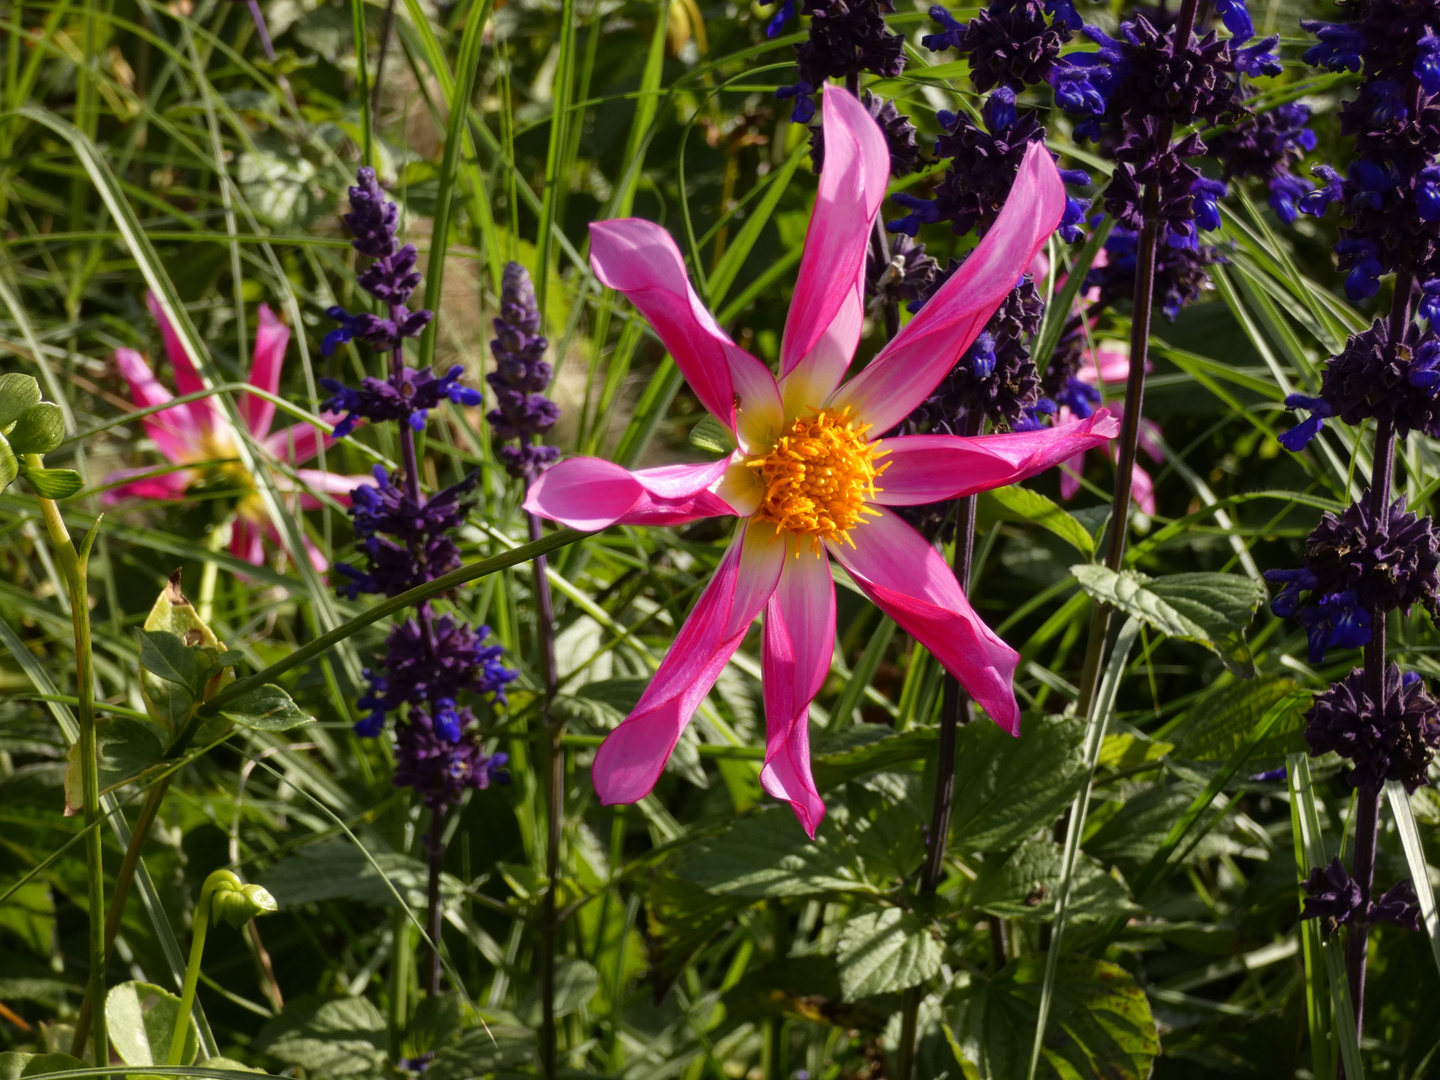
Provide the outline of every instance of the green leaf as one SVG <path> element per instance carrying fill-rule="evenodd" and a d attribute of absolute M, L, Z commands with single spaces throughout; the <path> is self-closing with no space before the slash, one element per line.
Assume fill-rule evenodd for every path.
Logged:
<path fill-rule="evenodd" d="M 38 383 L 34 377 L 18 373 L 0 374 L 0 430 L 16 422 L 26 411 L 42 401 L 42 396 Z"/>
<path fill-rule="evenodd" d="M 896 992 L 926 981 L 940 971 L 942 945 L 918 917 L 897 907 L 867 912 L 844 921 L 840 932 L 837 956 L 843 999 L 850 1001 L 879 994 Z"/>
<path fill-rule="evenodd" d="M 64 414 L 59 405 L 51 402 L 41 402 L 31 406 L 22 413 L 6 436 L 14 452 L 18 455 L 43 455 L 57 448 L 64 439 Z"/>
<path fill-rule="evenodd" d="M 1086 564 L 1070 567 L 1082 589 L 1092 597 L 1137 618 L 1170 637 L 1191 641 L 1213 650 L 1229 670 L 1247 679 L 1255 674 L 1252 657 L 1242 634 L 1257 607 L 1266 597 L 1264 588 L 1252 580 L 1240 575 L 1213 573 L 1174 574 L 1156 580 L 1131 569 L 1116 573 L 1103 566 Z"/>
<path fill-rule="evenodd" d="M 728 895 L 717 895 L 680 878 L 661 873 L 651 878 L 645 897 L 648 920 L 648 947 L 658 992 L 664 992 L 701 948 L 751 902 L 748 898 Z"/>
<path fill-rule="evenodd" d="M 1017 485 L 983 491 L 980 497 L 979 514 L 989 518 L 1008 521 L 1033 523 L 1047 530 L 1074 548 L 1086 559 L 1094 557 L 1095 542 L 1090 533 L 1080 521 L 1043 494 Z"/>
<path fill-rule="evenodd" d="M 788 809 L 773 807 L 736 820 L 730 827 L 692 852 L 678 867 L 679 876 L 714 893 L 755 898 L 810 895 L 827 892 L 865 890 L 870 888 L 850 873 L 845 854 L 837 849 L 834 830 L 822 827 L 816 841 L 810 841 Z"/>
<path fill-rule="evenodd" d="M 435 1053 L 456 1039 L 464 1031 L 465 1002 L 458 992 L 452 991 L 427 997 L 420 1002 L 402 1040 L 401 1049 L 403 1057 L 416 1058 L 428 1053 Z"/>
<path fill-rule="evenodd" d="M 2 491 L 12 483 L 19 474 L 19 463 L 5 438 L 0 434 L 0 491 Z"/>
<path fill-rule="evenodd" d="M 63 1053 L 42 1054 L 8 1051 L 0 1054 L 0 1080 L 19 1080 L 23 1077 L 29 1077 L 90 1067 L 89 1063 Z"/>
<path fill-rule="evenodd" d="M 208 626 L 201 620 L 193 607 L 181 590 L 181 571 L 177 570 L 170 578 L 153 605 L 142 627 L 147 631 L 164 631 L 180 637 L 187 646 L 195 647 L 220 648 L 220 643 Z"/>
<path fill-rule="evenodd" d="M 106 997 L 105 1012 L 111 1042 L 125 1064 L 133 1067 L 167 1064 L 180 1007 L 180 998 L 162 988 L 148 983 L 132 981 L 113 986 Z M 180 1064 L 191 1065 L 197 1058 L 198 1039 L 193 1019 L 186 1017 L 188 1028 Z"/>
<path fill-rule="evenodd" d="M 259 883 L 269 891 L 281 907 L 326 900 L 345 899 L 382 907 L 396 906 L 397 902 L 385 879 L 389 880 L 411 907 L 425 907 L 428 870 L 419 860 L 395 852 L 373 851 L 374 865 L 358 847 L 344 839 L 335 839 L 304 847 L 297 853 L 277 861 L 259 877 Z M 458 896 L 462 887 L 455 878 L 447 874 L 441 878 L 442 894 L 448 902 Z"/>
<path fill-rule="evenodd" d="M 188 647 L 180 637 L 170 631 L 152 631 L 141 629 L 140 663 L 142 670 L 158 678 L 198 693 L 204 676 L 195 649 Z"/>
<path fill-rule="evenodd" d="M 437 1054 L 425 1071 L 426 1080 L 468 1080 L 493 1073 L 516 1070 L 530 1064 L 535 1057 L 536 1032 L 534 1027 L 525 1025 L 512 1015 L 506 1013 L 486 1017 L 486 1026 L 470 1031 L 457 1041 Z"/>
<path fill-rule="evenodd" d="M 1293 679 L 1286 676 L 1266 675 L 1245 683 L 1232 683 L 1217 694 L 1208 694 L 1187 712 L 1181 730 L 1183 734 L 1174 753 L 1176 758 L 1193 762 L 1224 762 L 1247 742 L 1252 731 L 1274 704 L 1300 687 Z M 1303 717 L 1309 703 L 1302 700 L 1273 726 L 1268 735 L 1252 750 L 1247 768 L 1249 774 L 1280 766 L 1289 753 L 1306 751 Z"/>
<path fill-rule="evenodd" d="M 1188 785 L 1153 787 L 1133 795 L 1125 801 L 1120 810 L 1083 841 L 1084 850 L 1104 863 L 1118 862 L 1129 872 L 1133 872 L 1129 864 L 1146 862 L 1162 844 L 1176 821 L 1191 805 L 1197 788 Z M 1237 846 L 1226 837 L 1223 822 L 1221 829 L 1208 832 L 1191 854 L 1190 858 L 1204 858 L 1235 850 Z"/>
<path fill-rule="evenodd" d="M 1005 858 L 987 858 L 965 898 L 968 904 L 996 916 L 1048 921 L 1054 917 L 1056 893 L 1062 883 L 1062 847 L 1047 839 L 1026 842 Z M 1082 921 L 1138 912 L 1139 908 L 1130 902 L 1127 889 L 1094 860 L 1083 856 L 1076 863 L 1066 920 Z"/>
<path fill-rule="evenodd" d="M 702 451 L 725 455 L 730 454 L 735 448 L 733 436 L 720 422 L 707 413 L 689 433 L 688 441 L 691 446 Z"/>
<path fill-rule="evenodd" d="M 977 721 L 963 727 L 957 737 L 955 796 L 952 813 L 951 846 L 962 851 L 989 852 L 1010 849 L 1055 820 L 1068 805 L 1080 781 L 1081 765 L 1078 749 L 1083 729 L 1080 720 L 1050 716 L 1026 719 L 1022 736 L 1016 740 L 989 721 Z"/>
<path fill-rule="evenodd" d="M 52 951 L 56 924 L 54 903 L 48 882 L 37 878 L 27 882 L 9 895 L 8 899 L 0 903 L 0 928 L 10 932 L 35 953 L 48 959 Z"/>
<path fill-rule="evenodd" d="M 1066 955 L 1059 960 L 1046 1035 L 1036 1077 L 1069 1080 L 1147 1080 L 1160 1049 L 1156 1025 L 1144 992 L 1127 971 L 1115 964 Z M 1033 953 L 1007 965 L 994 979 L 974 979 L 963 995 L 951 1023 L 966 1058 L 989 1080 L 1026 1080 L 1046 962 L 1044 953 Z"/>
<path fill-rule="evenodd" d="M 387 1073 L 386 1060 L 387 1033 L 385 1019 L 372 1003 L 361 997 L 329 997 L 307 996 L 288 1002 L 283 1012 L 263 1026 L 252 1046 L 285 1064 L 303 1068 L 308 1076 L 320 1080 L 331 1077 L 382 1076 Z"/>
<path fill-rule="evenodd" d="M 220 714 L 241 726 L 254 730 L 275 732 L 288 730 L 313 721 L 312 717 L 299 708 L 283 689 L 272 684 L 267 684 L 251 691 L 228 703 L 220 710 Z"/>
<path fill-rule="evenodd" d="M 137 779 L 148 769 L 160 764 L 164 758 L 164 747 L 159 734 L 152 725 L 130 717 L 118 716 L 101 716 L 96 721 L 95 729 L 100 791 L 103 795 Z M 80 745 L 78 741 L 68 749 L 64 782 L 67 814 L 77 813 L 83 806 L 83 782 L 80 758 Z"/>
<path fill-rule="evenodd" d="M 84 480 L 77 471 L 65 469 L 26 469 L 25 474 L 26 481 L 37 496 L 53 500 L 59 500 L 69 498 L 84 488 Z"/>
<path fill-rule="evenodd" d="M 917 728 L 898 733 L 879 725 L 865 724 L 842 728 L 840 732 L 866 738 L 865 742 L 817 755 L 812 762 L 813 773 L 818 790 L 824 792 L 852 779 L 883 770 L 926 760 L 933 752 L 939 736 L 939 728 Z"/>

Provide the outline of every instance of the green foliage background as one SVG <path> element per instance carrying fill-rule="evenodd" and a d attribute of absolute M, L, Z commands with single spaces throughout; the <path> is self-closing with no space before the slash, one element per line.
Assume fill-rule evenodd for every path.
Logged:
<path fill-rule="evenodd" d="M 610 530 L 553 555 L 562 710 L 568 721 L 559 1009 L 566 1069 L 615 1077 L 884 1077 L 904 991 L 922 985 L 920 1076 L 1025 1078 L 1041 998 L 1051 1014 L 1037 1075 L 1064 1077 L 1331 1077 L 1340 1054 L 1320 938 L 1298 923 L 1297 881 L 1312 858 L 1339 850 L 1350 797 L 1333 760 L 1313 761 L 1314 791 L 1256 777 L 1302 751 L 1305 703 L 1354 658 L 1313 669 L 1299 628 L 1255 607 L 1260 569 L 1291 565 L 1321 510 L 1341 507 L 1369 469 L 1368 436 L 1334 424 L 1300 457 L 1277 447 L 1284 395 L 1318 387 L 1318 366 L 1372 316 L 1339 299 L 1327 223 L 1280 227 L 1255 188 L 1235 187 L 1225 207 L 1225 256 L 1203 301 L 1157 328 L 1145 414 L 1164 428 L 1157 507 L 1118 582 L 1090 565 L 1113 470 L 1092 454 L 1083 495 L 1062 514 L 1055 474 L 981 500 L 975 606 L 1025 658 L 1016 686 L 1027 715 L 1017 742 L 980 717 L 961 731 L 948 874 L 933 905 L 913 899 L 931 798 L 940 671 L 932 659 L 842 580 L 833 672 L 812 711 L 816 778 L 831 810 L 815 842 L 761 794 L 758 627 L 702 706 L 654 794 L 633 808 L 599 808 L 588 780 L 593 747 L 633 704 L 722 553 L 727 525 Z M 87 486 L 61 505 L 72 532 L 93 524 L 112 468 L 164 463 L 145 440 L 111 357 L 122 346 L 144 350 L 169 384 L 144 290 L 166 290 L 189 311 L 218 385 L 244 382 L 260 301 L 293 327 L 281 409 L 299 420 L 319 412 L 319 377 L 359 378 L 372 358 L 352 347 L 321 357 L 325 307 L 354 299 L 354 258 L 338 220 L 357 161 L 368 152 L 401 206 L 440 316 L 418 359 L 465 365 L 480 386 L 502 263 L 519 258 L 540 283 L 564 416 L 560 445 L 635 465 L 704 457 L 700 407 L 653 336 L 587 269 L 586 223 L 628 213 L 662 222 L 680 241 L 698 291 L 740 343 L 773 360 L 814 192 L 805 135 L 771 93 L 791 78 L 794 34 L 766 41 L 767 7 L 679 0 L 509 0 L 480 23 L 481 4 L 397 3 L 378 95 L 364 95 L 355 30 L 372 80 L 387 11 L 379 4 L 273 0 L 264 6 L 281 56 L 263 61 L 246 6 L 216 0 L 10 0 L 0 11 L 0 365 L 33 376 L 64 412 L 66 440 L 46 464 L 78 470 Z M 114 1014 L 133 1043 L 143 1002 L 175 990 L 199 883 L 222 865 L 270 888 L 281 910 L 245 931 L 212 930 L 200 995 L 207 1076 L 299 1069 L 312 1080 L 390 1076 L 430 1053 L 430 1080 L 532 1071 L 545 833 L 532 568 L 527 562 L 483 578 L 448 601 L 468 620 L 489 623 L 520 675 L 508 706 L 485 719 L 490 744 L 510 754 L 513 784 L 475 793 L 451 820 L 443 894 L 449 995 L 421 1001 L 416 976 L 425 886 L 421 809 L 392 785 L 389 747 L 351 734 L 362 675 L 388 624 L 373 625 L 279 681 L 316 723 L 284 732 L 246 730 L 184 760 L 162 804 L 108 978 L 137 981 Z M 66 817 L 63 780 L 75 671 L 65 595 L 31 495 L 18 483 L 0 499 L 0 1050 L 63 1053 L 84 988 L 86 879 L 77 817 Z M 255 671 L 358 613 L 300 559 L 250 567 L 214 543 L 250 480 L 221 461 L 181 504 L 127 502 L 107 512 L 91 562 L 98 699 L 117 722 L 141 711 L 138 628 L 171 572 L 212 600 L 216 634 Z M 1381 926 L 1373 936 L 1363 1065 L 1377 1076 L 1440 1076 L 1435 939 Z M 434 487 L 481 468 L 483 494 L 462 536 L 468 562 L 524 543 L 517 488 L 497 467 L 482 410 L 448 409 L 423 440 Z M 1106 736 L 1060 715 L 1074 692 L 1092 595 L 1119 596 L 1143 621 L 1114 670 Z M 877 86 L 933 136 L 937 109 L 973 106 L 964 64 L 918 49 L 924 6 L 903 1 L 889 23 L 910 40 L 906 75 Z M 1280 31 L 1287 72 L 1265 94 L 1312 104 L 1324 160 L 1345 160 L 1332 118 L 1345 82 L 1300 65 L 1302 4 L 1256 4 L 1257 26 Z M 1380 885 L 1411 875 L 1400 831 L 1436 863 L 1440 802 L 1425 788 L 1381 839 Z M 280 499 L 268 511 L 292 551 L 302 533 L 342 561 L 350 543 L 343 509 L 299 513 Z M 1440 482 L 1436 446 L 1415 434 L 1400 449 L 1407 502 L 1423 512 Z M 323 468 L 357 474 L 397 456 L 389 433 L 371 428 L 324 453 Z M 1391 629 L 1396 660 L 1438 676 L 1435 628 L 1419 611 Z M 153 773 L 121 788 L 102 830 L 112 874 Z M 1056 113 L 1051 145 L 1103 176 Z M 1127 338 L 1125 312 L 1107 313 L 1097 337 Z M 0 1073 L 62 1067 L 0 1054 Z M 925 239 L 942 262 L 960 242 L 942 230 Z M 1063 940 L 1053 951 L 1057 897 L 1066 896 Z"/>

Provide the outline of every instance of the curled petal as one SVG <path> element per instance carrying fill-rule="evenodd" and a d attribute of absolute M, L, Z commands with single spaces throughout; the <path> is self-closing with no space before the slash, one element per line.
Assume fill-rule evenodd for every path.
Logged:
<path fill-rule="evenodd" d="M 261 304 L 258 309 L 258 320 L 249 383 L 272 394 L 278 393 L 281 371 L 290 334 L 289 330 L 267 305 Z M 252 394 L 246 394 L 240 402 L 241 415 L 254 437 L 263 440 L 269 432 L 275 411 L 274 403 Z"/>
<path fill-rule="evenodd" d="M 736 396 L 739 389 L 764 396 L 772 407 L 778 400 L 773 378 L 763 363 L 736 345 L 718 325 L 690 286 L 681 254 L 666 231 L 654 223 L 633 218 L 591 223 L 591 263 L 601 283 L 624 294 L 650 323 L 705 408 L 735 431 Z M 756 413 L 766 407 L 767 401 L 741 400 L 741 407 Z"/>
<path fill-rule="evenodd" d="M 780 355 L 786 400 L 792 413 L 805 406 L 818 407 L 839 384 L 852 359 L 862 330 L 864 274 L 872 227 L 884 197 L 889 171 L 889 155 L 882 131 L 858 100 L 839 86 L 825 86 L 821 112 L 825 142 L 825 163 L 808 229 L 793 300 L 788 316 Z M 802 388 L 797 408 L 791 382 Z"/>
<path fill-rule="evenodd" d="M 879 445 L 888 466 L 878 480 L 876 502 L 885 505 L 917 505 L 953 499 L 1017 482 L 1105 444 L 1119 434 L 1120 422 L 1103 408 L 1087 419 L 1075 423 L 1029 431 L 966 438 L 948 435 L 903 436 L 881 440 Z"/>
<path fill-rule="evenodd" d="M 838 390 L 831 401 L 835 407 L 852 406 L 861 421 L 872 424 L 876 431 L 887 431 L 922 403 L 964 354 L 1006 295 L 1013 289 L 1038 251 L 1058 225 L 1065 208 L 1065 189 L 1049 152 L 1042 143 L 1030 146 L 1005 204 L 993 227 L 960 267 L 870 365 Z"/>
<path fill-rule="evenodd" d="M 764 525 L 749 525 L 737 534 L 716 572 L 633 711 L 601 744 L 592 767 L 593 784 L 602 804 L 633 803 L 647 795 L 655 785 L 686 724 L 740 644 L 753 621 L 776 587 L 787 545 Z"/>
<path fill-rule="evenodd" d="M 278 460 L 293 464 L 303 463 L 317 456 L 322 445 L 328 449 L 336 441 L 333 436 L 324 434 L 308 422 L 289 426 L 266 436 L 262 441 L 262 445 L 267 452 Z M 343 419 L 342 414 L 326 412 L 320 418 L 333 427 Z"/>
<path fill-rule="evenodd" d="M 300 506 L 306 510 L 319 508 L 322 504 L 314 493 L 328 493 L 340 505 L 348 507 L 351 503 L 351 494 L 357 487 L 374 485 L 374 477 L 336 474 L 326 471 L 311 469 L 296 469 L 295 474 L 297 483 L 293 485 L 301 491 Z M 277 476 L 277 485 L 283 492 L 290 488 L 282 482 L 285 478 Z"/>
<path fill-rule="evenodd" d="M 1013 692 L 1013 677 L 1020 658 L 975 614 L 951 570 L 936 550 L 892 511 L 882 509 L 881 516 L 849 531 L 854 548 L 831 541 L 827 546 L 867 596 L 931 652 L 993 720 L 1013 736 L 1020 733 L 1020 713 Z"/>
<path fill-rule="evenodd" d="M 104 491 L 102 501 L 108 506 L 129 498 L 169 501 L 182 499 L 185 491 L 191 481 L 191 470 L 183 469 L 151 475 L 156 470 L 150 466 L 112 472 L 105 477 L 103 485 L 119 485 Z M 127 477 L 136 477 L 125 483 Z"/>
<path fill-rule="evenodd" d="M 527 511 L 576 529 L 596 532 L 615 524 L 675 525 L 706 517 L 728 515 L 734 512 L 721 498 L 706 490 L 720 480 L 731 463 L 729 457 L 705 464 L 668 466 L 631 472 L 617 464 L 597 458 L 571 458 L 548 469 L 530 488 L 524 505 Z"/>
<path fill-rule="evenodd" d="M 767 793 L 789 802 L 808 835 L 813 838 L 826 810 L 811 776 L 808 731 L 809 705 L 827 678 L 833 653 L 835 629 L 835 593 L 827 556 L 822 549 L 814 549 L 807 541 L 799 546 L 790 538 L 778 585 L 766 608 L 763 644 L 763 676 L 767 729 L 766 757 L 760 780 Z"/>

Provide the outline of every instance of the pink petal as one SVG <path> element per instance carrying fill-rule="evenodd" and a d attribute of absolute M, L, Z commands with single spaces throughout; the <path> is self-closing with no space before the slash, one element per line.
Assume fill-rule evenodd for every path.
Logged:
<path fill-rule="evenodd" d="M 239 516 L 233 521 L 230 553 L 241 560 L 257 566 L 264 566 L 264 548 L 261 527 L 244 516 Z M 278 536 L 270 525 L 269 530 L 273 538 L 278 541 Z"/>
<path fill-rule="evenodd" d="M 290 332 L 268 306 L 261 304 L 258 309 L 258 321 L 249 383 L 272 394 L 278 393 L 281 372 Z M 248 393 L 240 402 L 241 415 L 255 439 L 263 439 L 269 432 L 275 411 L 275 403 Z"/>
<path fill-rule="evenodd" d="M 190 413 L 182 406 L 152 414 L 142 419 L 144 429 L 166 458 L 175 464 L 204 457 L 202 436 Z M 133 349 L 121 348 L 116 351 L 115 358 L 118 369 L 129 385 L 132 399 L 140 408 L 150 408 L 172 400 L 173 395 L 159 383 L 144 357 Z"/>
<path fill-rule="evenodd" d="M 336 440 L 307 422 L 286 427 L 264 438 L 262 444 L 266 451 L 279 460 L 292 464 L 302 463 L 317 456 L 322 444 L 328 449 Z M 341 419 L 341 414 L 323 413 L 320 418 L 332 426 Z"/>
<path fill-rule="evenodd" d="M 1140 449 L 1144 450 L 1153 461 L 1161 464 L 1164 460 L 1164 451 L 1162 443 L 1163 434 L 1159 425 L 1153 421 L 1142 418 L 1139 425 L 1138 438 L 1137 442 Z"/>
<path fill-rule="evenodd" d="M 840 382 L 854 355 L 862 329 L 864 274 L 871 229 L 884 197 L 889 171 L 889 155 L 882 131 L 857 98 L 836 85 L 824 87 L 822 110 L 825 158 L 781 349 L 781 374 L 806 386 L 803 405 L 819 407 Z M 782 386 L 793 413 L 792 392 Z"/>
<path fill-rule="evenodd" d="M 152 292 L 147 292 L 146 299 L 150 311 L 160 328 L 168 357 L 171 362 L 179 397 L 205 390 L 205 384 L 197 372 L 177 332 L 167 317 L 157 297 Z M 184 409 L 188 410 L 196 425 L 203 431 L 209 431 L 219 419 L 218 408 L 212 396 L 185 404 Z"/>
<path fill-rule="evenodd" d="M 107 505 L 112 505 L 128 498 L 136 498 L 169 501 L 182 499 L 191 479 L 191 470 L 179 470 L 148 476 L 143 474 L 155 472 L 152 466 L 115 471 L 104 477 L 104 485 L 116 484 L 129 476 L 135 476 L 140 478 L 105 491 L 102 495 L 102 501 Z"/>
<path fill-rule="evenodd" d="M 1128 350 L 1111 346 L 1102 346 L 1093 351 L 1087 351 L 1086 360 L 1078 374 L 1079 378 L 1092 385 L 1098 385 L 1102 381 L 1112 393 L 1121 393 L 1128 377 L 1130 367 Z M 1147 360 L 1147 373 L 1154 368 Z"/>
<path fill-rule="evenodd" d="M 592 767 L 593 784 L 602 804 L 633 803 L 650 793 L 687 723 L 743 639 L 751 624 L 774 590 L 785 558 L 786 543 L 764 525 L 750 525 L 737 534 L 716 572 L 630 716 L 604 739 Z"/>
<path fill-rule="evenodd" d="M 1084 466 L 1084 454 L 1080 453 L 1067 460 L 1061 465 L 1060 490 L 1062 499 L 1067 501 L 1074 497 L 1081 489 Z"/>
<path fill-rule="evenodd" d="M 1013 676 L 1020 658 L 975 614 L 950 568 L 935 549 L 891 510 L 881 510 L 881 515 L 849 531 L 854 548 L 833 541 L 826 545 L 868 597 L 890 617 L 927 648 L 999 725 L 1014 736 L 1020 734 L 1020 712 L 1013 693 Z"/>
<path fill-rule="evenodd" d="M 1153 517 L 1156 511 L 1156 506 L 1153 481 L 1149 475 L 1137 462 L 1132 466 L 1131 494 L 1132 498 L 1142 512 Z"/>
<path fill-rule="evenodd" d="M 548 470 L 530 487 L 524 506 L 528 512 L 583 531 L 599 531 L 615 524 L 675 525 L 706 517 L 734 514 L 732 508 L 707 489 L 720 480 L 731 463 L 729 457 L 705 464 L 666 466 L 632 472 L 613 462 L 588 457 L 566 459 Z"/>
<path fill-rule="evenodd" d="M 601 283 L 624 294 L 650 323 L 706 409 L 735 431 L 736 394 L 743 391 L 741 407 L 755 412 L 778 409 L 779 396 L 767 366 L 734 343 L 706 310 L 690 285 L 681 254 L 667 231 L 654 223 L 632 218 L 591 223 L 591 263 Z"/>
<path fill-rule="evenodd" d="M 890 429 L 924 400 L 964 353 L 1061 220 L 1064 208 L 1064 188 L 1048 150 L 1040 142 L 1030 146 L 1002 211 L 985 238 L 950 279 L 869 366 L 839 389 L 831 403 L 836 407 L 852 406 L 862 421 L 873 425 L 876 432 Z"/>
<path fill-rule="evenodd" d="M 813 840 L 826 808 L 816 789 L 810 770 L 808 727 L 809 705 L 829 674 L 835 635 L 835 593 L 828 560 L 823 550 L 812 550 L 808 542 L 802 542 L 797 552 L 793 539 L 789 543 L 778 585 L 766 608 L 763 645 L 763 674 L 767 728 L 766 757 L 760 780 L 767 793 L 790 803 L 803 828 Z"/>
<path fill-rule="evenodd" d="M 329 494 L 340 504 L 348 507 L 351 503 L 351 493 L 359 486 L 374 486 L 374 476 L 343 475 L 314 469 L 297 469 L 295 475 L 301 489 L 301 509 L 315 509 L 324 504 L 311 493 L 316 492 Z"/>
<path fill-rule="evenodd" d="M 943 501 L 1018 482 L 1095 447 L 1101 447 L 1119 434 L 1120 424 L 1106 409 L 1099 409 L 1086 421 L 1037 430 L 967 438 L 948 435 L 917 435 L 884 439 L 877 444 L 886 455 L 879 460 L 887 467 L 877 480 L 876 502 L 885 505 L 916 505 Z"/>

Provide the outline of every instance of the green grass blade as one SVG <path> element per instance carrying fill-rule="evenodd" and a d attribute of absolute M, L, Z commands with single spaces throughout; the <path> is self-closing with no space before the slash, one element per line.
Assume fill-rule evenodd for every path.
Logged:
<path fill-rule="evenodd" d="M 1440 921 L 1419 831 L 1411 809 L 1409 797 L 1399 782 L 1391 781 L 1386 784 L 1386 793 L 1390 803 L 1417 895 L 1425 934 L 1428 938 L 1438 971 L 1440 969 Z"/>
<path fill-rule="evenodd" d="M 1141 623 L 1130 617 L 1121 628 L 1103 673 L 1100 686 L 1087 721 L 1083 746 L 1084 776 L 1070 808 L 1061 866 L 1061 880 L 1056 900 L 1055 913 L 1038 1008 L 1036 1026 L 1027 1076 L 1029 1080 L 1036 1080 L 1054 989 L 1063 936 L 1073 885 L 1074 875 L 1100 751 L 1114 710 L 1119 687 L 1131 651 L 1139 635 Z"/>

